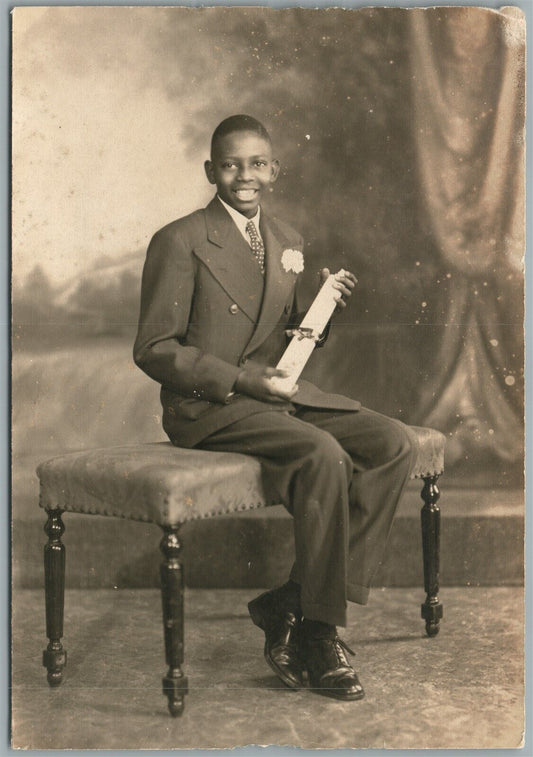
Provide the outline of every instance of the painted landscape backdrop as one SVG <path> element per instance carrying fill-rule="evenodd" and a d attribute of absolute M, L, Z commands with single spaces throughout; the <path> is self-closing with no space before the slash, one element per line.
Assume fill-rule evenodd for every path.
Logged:
<path fill-rule="evenodd" d="M 411 423 L 432 425 L 448 434 L 447 469 L 463 480 L 491 486 L 521 483 L 522 429 L 524 22 L 517 8 L 499 12 L 477 8 L 322 10 L 251 8 L 55 8 L 14 11 L 13 177 L 13 424 L 15 466 L 68 449 L 162 439 L 156 386 L 132 365 L 131 348 L 135 333 L 142 266 L 147 242 L 158 227 L 207 203 L 212 193 L 202 171 L 213 127 L 230 113 L 248 112 L 270 129 L 283 169 L 267 206 L 302 232 L 306 241 L 305 289 L 311 300 L 319 267 L 350 268 L 360 281 L 348 308 L 338 319 L 326 350 L 313 357 L 307 375 L 324 386 L 361 399 L 367 405 Z"/>

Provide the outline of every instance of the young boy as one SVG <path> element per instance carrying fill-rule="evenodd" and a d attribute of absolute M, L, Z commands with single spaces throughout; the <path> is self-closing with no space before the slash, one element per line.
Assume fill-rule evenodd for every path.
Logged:
<path fill-rule="evenodd" d="M 174 445 L 250 454 L 260 459 L 266 481 L 293 516 L 296 559 L 288 582 L 248 603 L 252 621 L 265 632 L 265 658 L 278 677 L 291 688 L 301 687 L 306 670 L 310 688 L 342 700 L 362 699 L 364 693 L 335 626 L 346 626 L 347 600 L 365 605 L 373 575 L 382 557 L 395 510 L 415 456 L 411 437 L 405 425 L 362 407 L 358 401 L 324 392 L 303 379 L 292 391 L 277 390 L 269 379 L 281 373 L 274 368 L 288 344 L 286 330 L 297 325 L 303 314 L 299 313 L 295 289 L 303 261 L 301 236 L 286 224 L 266 214 L 259 201 L 276 180 L 280 163 L 273 157 L 270 137 L 262 124 L 250 116 L 238 115 L 225 119 L 215 130 L 205 172 L 218 192 L 208 206 L 166 226 L 155 234 L 149 246 L 143 275 L 140 322 L 133 356 L 138 366 L 162 385 L 163 427 Z M 348 272 L 338 280 L 339 308 L 344 307 L 357 280 Z"/>

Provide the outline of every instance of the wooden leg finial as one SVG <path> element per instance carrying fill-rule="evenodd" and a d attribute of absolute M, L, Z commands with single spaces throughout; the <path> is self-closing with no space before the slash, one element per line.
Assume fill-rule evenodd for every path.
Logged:
<path fill-rule="evenodd" d="M 163 679 L 163 693 L 168 699 L 168 707 L 171 715 L 176 718 L 184 712 L 184 698 L 188 691 L 188 681 L 181 668 L 184 658 L 184 586 L 182 565 L 179 556 L 181 546 L 178 536 L 179 527 L 163 527 L 164 534 L 160 546 L 164 559 L 160 568 L 164 632 L 166 662 L 169 667 L 166 675 Z"/>
<path fill-rule="evenodd" d="M 46 612 L 46 634 L 49 640 L 48 648 L 43 652 L 43 664 L 47 669 L 47 679 L 50 686 L 58 686 L 62 682 L 63 672 L 67 659 L 66 651 L 61 644 L 63 633 L 65 570 L 65 548 L 61 541 L 65 528 L 61 518 L 62 509 L 47 509 L 48 517 L 44 530 L 48 537 L 48 542 L 44 548 L 45 592 Z"/>
<path fill-rule="evenodd" d="M 421 517 L 424 571 L 424 585 L 426 593 L 426 600 L 421 606 L 421 614 L 426 623 L 426 633 L 431 637 L 438 634 L 440 620 L 443 616 L 443 608 L 439 601 L 440 539 L 440 510 L 437 504 L 440 497 L 440 492 L 437 485 L 438 475 L 425 477 L 421 497 L 425 503 L 421 511 Z"/>

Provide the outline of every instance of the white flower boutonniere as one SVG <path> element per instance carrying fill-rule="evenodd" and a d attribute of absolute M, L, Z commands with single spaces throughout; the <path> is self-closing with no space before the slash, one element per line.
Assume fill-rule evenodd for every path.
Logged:
<path fill-rule="evenodd" d="M 285 249 L 282 254 L 281 262 L 284 269 L 287 272 L 291 271 L 297 274 L 302 272 L 304 269 L 304 259 L 301 251 L 293 249 Z"/>

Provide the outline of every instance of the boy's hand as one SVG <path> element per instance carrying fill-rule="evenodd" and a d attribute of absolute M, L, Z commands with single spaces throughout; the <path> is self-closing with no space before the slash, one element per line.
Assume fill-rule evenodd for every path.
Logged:
<path fill-rule="evenodd" d="M 277 376 L 282 378 L 288 376 L 288 372 L 269 367 L 259 366 L 255 366 L 243 370 L 238 376 L 235 385 L 235 392 L 247 395 L 264 402 L 277 403 L 291 400 L 298 390 L 297 384 L 292 390 L 288 391 L 276 388 L 268 379 Z"/>
<path fill-rule="evenodd" d="M 351 296 L 353 290 L 358 281 L 354 274 L 345 270 L 343 275 L 338 277 L 333 287 L 339 291 L 339 295 L 337 301 L 337 305 L 334 313 L 338 313 L 341 309 L 345 308 L 347 304 L 346 299 Z M 322 286 L 330 275 L 330 272 L 328 268 L 323 268 L 320 272 L 320 280 L 319 287 Z"/>

